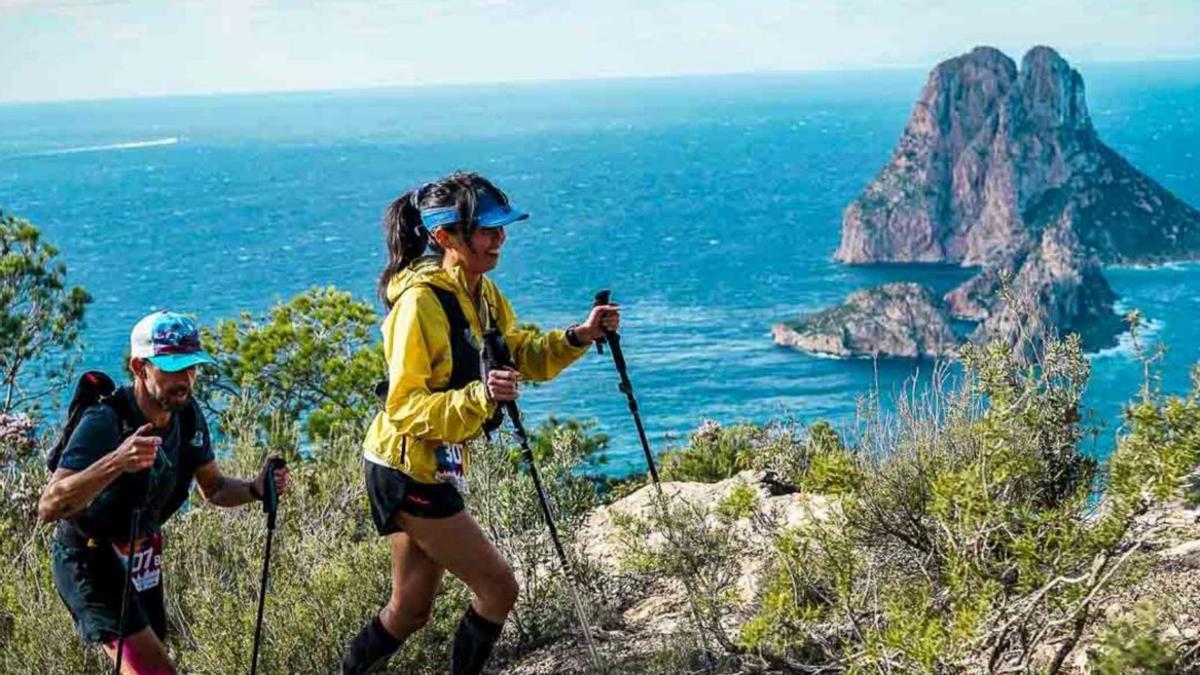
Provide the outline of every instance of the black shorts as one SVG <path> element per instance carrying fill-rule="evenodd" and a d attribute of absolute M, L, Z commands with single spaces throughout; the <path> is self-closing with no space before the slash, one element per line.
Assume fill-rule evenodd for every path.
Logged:
<path fill-rule="evenodd" d="M 395 519 L 396 513 L 401 511 L 421 518 L 447 518 L 464 510 L 465 506 L 462 496 L 453 485 L 446 483 L 427 484 L 416 481 L 401 471 L 365 460 L 364 473 L 366 489 L 374 522 L 380 537 L 403 531 Z"/>
<path fill-rule="evenodd" d="M 121 600 L 126 578 L 126 569 L 108 542 L 94 542 L 90 545 L 74 531 L 69 523 L 62 522 L 52 547 L 52 578 L 57 591 L 73 618 L 77 632 L 84 641 L 91 643 L 108 643 L 119 638 Z M 131 591 L 122 633 L 127 637 L 149 626 L 161 641 L 165 638 L 167 626 L 163 596 L 163 585 L 161 580 L 158 585 L 143 592 Z"/>

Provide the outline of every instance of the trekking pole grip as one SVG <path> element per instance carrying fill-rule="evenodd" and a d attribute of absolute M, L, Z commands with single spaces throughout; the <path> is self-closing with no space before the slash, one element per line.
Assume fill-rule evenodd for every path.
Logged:
<path fill-rule="evenodd" d="M 274 530 L 278 505 L 278 494 L 274 479 L 276 471 L 286 467 L 286 463 L 281 457 L 270 457 L 264 465 L 261 475 L 263 486 L 262 494 L 263 510 L 268 516 L 268 528 Z"/>
<path fill-rule="evenodd" d="M 593 307 L 596 307 L 610 304 L 611 300 L 611 290 L 607 289 L 602 289 L 594 295 Z M 595 341 L 597 353 L 604 354 L 604 346 L 611 331 L 604 329 L 605 336 L 600 338 Z"/>

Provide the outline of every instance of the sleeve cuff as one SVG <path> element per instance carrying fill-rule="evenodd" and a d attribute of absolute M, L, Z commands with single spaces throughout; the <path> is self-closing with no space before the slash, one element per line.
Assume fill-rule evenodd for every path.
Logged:
<path fill-rule="evenodd" d="M 468 385 L 466 392 L 469 400 L 483 412 L 483 416 L 485 420 L 493 415 L 496 409 L 496 403 L 488 395 L 485 382 L 477 380 Z"/>
<path fill-rule="evenodd" d="M 560 342 L 563 352 L 571 356 L 576 359 L 582 356 L 592 347 L 592 343 L 586 342 L 577 347 L 571 344 L 568 338 L 565 330 L 556 329 L 550 332 L 549 337 Z"/>

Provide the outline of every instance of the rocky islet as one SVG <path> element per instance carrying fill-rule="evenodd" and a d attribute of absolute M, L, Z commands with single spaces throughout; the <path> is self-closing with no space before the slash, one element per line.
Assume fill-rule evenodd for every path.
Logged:
<path fill-rule="evenodd" d="M 1151 264 L 1200 258 L 1200 213 L 1128 163 L 1099 139 L 1088 112 L 1082 76 L 1050 47 L 1037 47 L 1027 52 L 1019 67 L 998 49 L 983 47 L 942 63 L 932 71 L 889 162 L 844 212 L 841 241 L 834 259 L 847 264 L 910 263 L 947 264 L 978 268 L 977 274 L 945 295 L 944 302 L 931 303 L 925 294 L 910 292 L 881 305 L 890 311 L 879 319 L 888 329 L 863 333 L 862 294 L 857 293 L 842 307 L 774 327 L 775 342 L 809 351 L 839 355 L 937 356 L 947 353 L 935 339 L 936 349 L 912 349 L 912 341 L 895 341 L 893 335 L 940 335 L 954 317 L 977 321 L 969 340 L 1008 339 L 1045 330 L 1080 333 L 1091 347 L 1109 345 L 1122 328 L 1113 307 L 1116 297 L 1101 272 L 1104 264 Z M 831 319 L 841 316 L 849 321 L 841 326 Z"/>

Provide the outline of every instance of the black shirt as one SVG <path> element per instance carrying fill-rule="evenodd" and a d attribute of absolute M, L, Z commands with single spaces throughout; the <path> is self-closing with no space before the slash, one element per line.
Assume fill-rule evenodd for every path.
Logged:
<path fill-rule="evenodd" d="M 123 541 L 129 537 L 131 513 L 136 506 L 142 506 L 139 536 L 153 534 L 186 501 L 197 469 L 214 459 L 209 432 L 202 414 L 194 401 L 189 400 L 188 409 L 172 414 L 168 427 L 151 432 L 163 439 L 153 466 L 145 472 L 123 474 L 96 496 L 86 508 L 71 520 L 88 537 Z M 74 471 L 82 471 L 118 447 L 125 438 L 147 422 L 137 405 L 131 387 L 123 387 L 114 395 L 126 397 L 133 419 L 123 421 L 111 405 L 96 404 L 85 411 L 64 450 L 59 466 Z"/>

